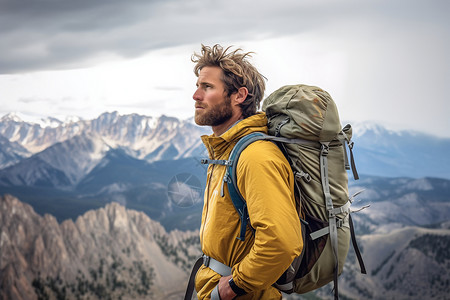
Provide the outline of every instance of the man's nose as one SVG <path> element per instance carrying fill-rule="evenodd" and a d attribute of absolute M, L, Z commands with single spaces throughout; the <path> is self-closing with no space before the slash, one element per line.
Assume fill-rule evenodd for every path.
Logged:
<path fill-rule="evenodd" d="M 193 97 L 193 99 L 196 101 L 200 101 L 201 99 L 201 97 L 200 88 L 196 88 L 198 89 L 194 92 Z"/>

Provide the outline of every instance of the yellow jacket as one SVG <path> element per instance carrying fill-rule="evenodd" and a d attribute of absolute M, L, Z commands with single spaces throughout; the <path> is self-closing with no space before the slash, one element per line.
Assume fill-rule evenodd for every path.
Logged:
<path fill-rule="evenodd" d="M 268 141 L 256 141 L 247 147 L 241 154 L 237 167 L 237 177 L 239 190 L 247 202 L 251 226 L 256 230 L 255 234 L 248 226 L 245 242 L 238 240 L 240 225 L 239 216 L 235 209 L 229 196 L 226 183 L 224 187 L 225 192 L 222 198 L 220 192 L 226 167 L 222 165 L 210 165 L 208 168 L 200 233 L 200 239 L 203 253 L 231 267 L 233 278 L 236 284 L 248 293 L 238 299 L 281 299 L 281 294 L 277 289 L 271 286 L 289 266 L 293 259 L 300 254 L 303 246 L 299 219 L 296 213 L 295 202 L 293 194 L 294 178 L 288 162 L 275 144 Z M 267 132 L 267 118 L 263 112 L 240 121 L 221 136 L 201 136 L 211 158 L 217 160 L 227 159 L 233 147 L 240 138 L 253 132 Z M 196 274 L 196 291 L 199 299 L 210 299 L 210 295 L 221 276 L 203 265 Z"/>

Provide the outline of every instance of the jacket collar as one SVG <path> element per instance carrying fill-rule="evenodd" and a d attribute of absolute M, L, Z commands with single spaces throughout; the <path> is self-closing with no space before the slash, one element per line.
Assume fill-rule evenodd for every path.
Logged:
<path fill-rule="evenodd" d="M 254 115 L 244 119 L 238 122 L 226 131 L 226 132 L 219 136 L 209 135 L 210 136 L 205 135 L 201 137 L 203 142 L 208 150 L 210 158 L 217 159 L 224 159 L 220 156 L 222 156 L 229 153 L 238 140 L 244 136 L 254 132 L 260 132 L 267 133 L 267 118 L 265 113 L 261 112 Z"/>

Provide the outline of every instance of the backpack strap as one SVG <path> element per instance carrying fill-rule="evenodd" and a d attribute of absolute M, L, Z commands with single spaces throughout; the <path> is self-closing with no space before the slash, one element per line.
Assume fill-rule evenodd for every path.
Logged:
<path fill-rule="evenodd" d="M 261 132 L 255 132 L 241 138 L 233 148 L 229 156 L 228 160 L 220 160 L 202 159 L 201 164 L 217 164 L 226 166 L 226 170 L 221 187 L 221 196 L 224 197 L 224 185 L 226 182 L 232 203 L 239 215 L 240 221 L 241 223 L 239 236 L 236 238 L 244 242 L 247 225 L 249 222 L 249 218 L 246 201 L 241 194 L 237 185 L 237 179 L 236 172 L 238 160 L 243 150 L 254 141 L 270 139 L 271 137 Z"/>
<path fill-rule="evenodd" d="M 353 222 L 350 214 L 349 216 L 349 220 L 352 244 L 359 263 L 361 272 L 363 274 L 367 274 L 367 273 L 363 259 L 358 245 L 356 241 Z"/>
<path fill-rule="evenodd" d="M 325 235 L 330 233 L 330 227 L 328 226 L 316 231 L 315 231 L 311 233 L 310 234 L 311 239 L 314 240 Z M 351 203 L 349 200 L 347 203 L 340 207 L 334 208 L 331 211 L 331 213 L 336 215 L 338 214 L 347 212 L 350 213 L 350 207 Z M 342 219 L 337 218 L 336 220 L 336 224 L 337 228 L 339 228 L 346 224 L 348 225 L 345 219 L 346 218 Z"/>
<path fill-rule="evenodd" d="M 194 265 L 190 275 L 188 283 L 185 294 L 184 300 L 191 300 L 194 291 L 195 285 L 195 277 L 198 271 L 203 263 L 203 256 L 199 258 L 198 258 Z"/>
<path fill-rule="evenodd" d="M 239 140 L 232 150 L 229 157 L 230 164 L 227 166 L 227 170 L 224 177 L 224 184 L 226 181 L 230 197 L 235 208 L 239 214 L 241 224 L 239 237 L 236 238 L 244 242 L 245 238 L 246 228 L 249 221 L 249 217 L 247 208 L 247 204 L 244 198 L 241 194 L 238 187 L 237 182 L 237 177 L 236 173 L 238 160 L 243 150 L 249 145 L 255 141 L 260 140 L 266 140 L 269 136 L 263 133 L 259 132 L 255 132 L 245 136 Z"/>
<path fill-rule="evenodd" d="M 329 184 L 328 165 L 328 160 L 329 146 L 330 142 L 321 142 L 320 161 L 320 168 L 321 178 L 325 201 L 326 208 L 329 213 L 329 234 L 331 245 L 335 259 L 334 274 L 334 293 L 335 299 L 338 299 L 338 271 L 339 267 L 338 256 L 338 245 L 337 224 L 337 220 L 333 205 Z"/>
<path fill-rule="evenodd" d="M 338 135 L 337 138 L 342 144 L 344 149 L 345 161 L 345 166 L 346 170 L 350 170 L 350 168 L 347 151 L 346 146 L 346 144 L 348 148 L 350 153 L 350 159 L 351 169 L 353 174 L 354 180 L 358 180 L 359 178 L 354 159 L 353 151 L 352 151 L 354 144 L 354 143 L 348 136 L 345 132 L 351 129 L 351 125 L 347 124 L 341 131 Z"/>
<path fill-rule="evenodd" d="M 252 143 L 258 140 L 268 140 L 280 144 L 289 143 L 307 145 L 316 147 L 320 145 L 318 142 L 301 139 L 292 139 L 268 135 L 261 132 L 255 132 L 241 138 L 234 147 L 231 152 L 228 160 L 226 164 L 227 168 L 223 181 L 221 192 L 223 197 L 223 185 L 226 181 L 229 193 L 229 194 L 235 208 L 238 212 L 241 220 L 240 235 L 236 238 L 244 242 L 245 238 L 246 228 L 249 221 L 249 218 L 246 201 L 240 192 L 237 183 L 237 177 L 236 173 L 238 160 L 243 150 Z M 310 180 L 309 174 L 301 172 L 303 173 L 294 175 L 304 177 L 306 181 Z M 287 153 L 284 154 L 288 159 Z"/>
<path fill-rule="evenodd" d="M 194 292 L 195 284 L 195 277 L 198 271 L 202 265 L 211 269 L 215 272 L 221 275 L 222 277 L 232 275 L 232 268 L 220 262 L 213 258 L 204 254 L 199 258 L 198 258 L 194 265 L 192 270 L 190 276 L 186 290 L 184 300 L 191 300 Z M 218 294 L 218 290 L 213 293 L 217 293 L 216 298 Z M 216 287 L 214 290 L 218 289 Z M 219 297 L 215 299 L 220 299 Z"/>

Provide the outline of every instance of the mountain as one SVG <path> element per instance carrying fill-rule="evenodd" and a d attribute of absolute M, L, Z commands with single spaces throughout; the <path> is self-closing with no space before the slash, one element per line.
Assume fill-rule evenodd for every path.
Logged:
<path fill-rule="evenodd" d="M 450 220 L 450 203 L 448 195 L 450 194 L 450 181 L 445 179 L 431 178 L 411 179 L 413 178 L 391 178 L 373 177 L 365 177 L 357 181 L 350 182 L 349 190 L 350 194 L 363 190 L 362 192 L 353 203 L 353 209 L 357 209 L 365 205 L 370 205 L 370 207 L 354 214 L 354 218 L 357 232 L 362 234 L 373 233 L 388 232 L 392 229 L 407 226 L 428 226 Z"/>
<path fill-rule="evenodd" d="M 407 227 L 395 229 L 389 232 L 362 236 L 358 239 L 363 251 L 367 271 L 366 275 L 360 274 L 355 257 L 351 254 L 339 280 L 341 293 L 345 295 L 345 299 L 447 299 L 450 285 L 450 275 L 448 271 L 450 266 L 450 227 L 434 228 Z"/>
<path fill-rule="evenodd" d="M 14 300 L 27 299 L 149 299 L 179 299 L 184 291 L 190 266 L 200 252 L 199 247 L 198 232 L 165 231 L 161 225 L 147 217 L 144 213 L 126 209 L 117 203 L 111 203 L 100 209 L 89 211 L 75 220 L 67 220 L 59 224 L 53 216 L 49 215 L 40 216 L 28 205 L 11 196 L 0 197 L 0 298 Z"/>
<path fill-rule="evenodd" d="M 210 129 L 194 126 L 192 120 L 183 121 L 164 116 L 157 118 L 143 116 L 135 114 L 122 116 L 115 112 L 103 114 L 93 120 L 72 119 L 66 122 L 47 120 L 43 124 L 52 124 L 45 127 L 41 124 L 26 123 L 13 115 L 4 116 L 0 121 L 0 133 L 7 137 L 4 144 L 15 144 L 19 150 L 26 148 L 32 151 L 46 147 L 41 151 L 25 154 L 14 156 L 15 163 L 0 170 L 0 194 L 9 193 L 32 205 L 38 213 L 51 213 L 60 221 L 69 218 L 73 219 L 88 210 L 99 208 L 112 201 L 116 201 L 130 208 L 146 212 L 150 217 L 162 223 L 167 229 L 180 228 L 198 228 L 198 221 L 192 216 L 197 216 L 201 207 L 200 201 L 195 196 L 195 204 L 188 207 L 176 206 L 169 196 L 169 186 L 172 180 L 181 174 L 192 176 L 198 181 L 193 194 L 201 194 L 205 178 L 205 166 L 198 165 L 201 158 L 207 155 L 199 137 Z M 443 178 L 450 177 L 445 156 L 433 152 L 446 153 L 450 147 L 448 140 L 411 132 L 391 131 L 375 123 L 355 124 L 353 138 L 355 142 L 354 151 L 357 167 L 362 179 L 356 182 L 355 189 L 363 184 L 371 186 L 363 195 L 374 201 L 388 190 L 395 199 L 405 197 L 403 201 L 411 203 L 403 211 L 409 211 L 411 206 L 420 205 L 422 194 L 394 194 L 395 184 L 403 185 L 396 176 L 416 177 L 425 174 L 439 174 Z M 434 175 L 429 178 L 410 181 L 410 185 L 428 185 Z M 429 212 L 426 218 L 442 217 L 443 213 L 436 206 L 433 212 Z M 408 225 L 419 225 L 425 214 L 411 213 L 418 218 Z M 393 209 L 392 204 L 387 201 L 376 206 Z M 365 224 L 370 227 L 374 220 L 362 213 L 366 218 Z M 0 153 L 4 148 L 6 153 L 20 153 L 11 151 L 5 146 L 1 146 Z M 389 178 L 382 182 L 376 178 Z M 400 207 L 393 207 L 401 214 Z M 435 190 L 439 195 L 444 195 L 441 191 Z M 378 177 L 369 174 L 378 174 Z"/>
<path fill-rule="evenodd" d="M 12 166 L 0 171 L 0 184 L 6 185 L 25 186 L 69 187 L 75 184 L 91 170 L 103 157 L 110 147 L 103 141 L 101 137 L 93 133 L 82 133 L 64 141 L 54 144 L 43 151 L 23 160 Z"/>
<path fill-rule="evenodd" d="M 193 125 L 192 120 L 179 120 L 165 116 L 154 118 L 135 114 L 122 116 L 116 113 L 106 113 L 93 120 L 45 120 L 39 124 L 25 122 L 11 114 L 0 119 L 0 195 L 11 194 L 25 202 L 21 202 L 11 196 L 0 197 L 0 299 L 65 298 L 138 298 L 177 299 L 185 284 L 187 266 L 198 251 L 198 237 L 193 231 L 199 228 L 206 167 L 198 162 L 206 154 L 199 137 L 210 130 Z M 445 155 L 450 147 L 449 140 L 409 131 L 392 131 L 376 124 L 365 123 L 354 125 L 354 153 L 361 180 L 350 182 L 350 194 L 365 189 L 354 201 L 354 210 L 370 203 L 370 207 L 352 215 L 369 274 L 359 275 L 354 255 L 351 251 L 344 272 L 340 279 L 340 291 L 343 299 L 446 299 L 450 280 L 447 270 L 450 265 L 449 245 L 450 183 L 449 159 Z M 306 298 L 311 299 L 328 299 L 332 296 L 328 285 Z M 178 289 L 171 296 L 163 293 L 174 287 Z M 300 297 L 284 295 L 286 299 L 305 299 Z M 173 281 L 163 279 L 173 277 Z"/>
<path fill-rule="evenodd" d="M 87 152 L 79 151 L 77 145 L 90 144 L 92 139 L 83 139 L 78 143 L 70 143 L 82 137 L 78 136 L 70 140 L 56 145 L 18 164 L 0 171 L 0 194 L 12 194 L 33 207 L 40 214 L 49 213 L 56 217 L 59 222 L 69 218 L 74 220 L 88 210 L 97 209 L 112 201 L 120 203 L 128 208 L 142 211 L 150 217 L 164 225 L 168 231 L 177 228 L 184 229 L 194 229 L 199 228 L 206 167 L 200 164 L 196 158 L 150 162 L 138 159 L 130 155 L 123 149 L 109 149 L 101 159 L 97 160 L 95 166 L 85 174 L 78 182 L 74 183 L 69 180 L 71 174 L 77 174 L 72 170 L 83 170 L 81 162 L 77 168 L 64 169 L 65 163 L 59 168 L 55 167 L 57 161 L 65 160 L 49 154 L 50 162 L 43 161 L 40 156 L 48 150 L 67 144 L 73 145 L 73 149 L 65 151 L 58 151 L 59 155 L 75 161 Z M 188 189 L 193 191 L 189 194 L 190 205 L 184 205 L 169 195 L 173 181 L 183 183 L 183 178 L 187 175 L 197 183 Z M 103 151 L 90 151 L 95 155 L 84 155 L 90 159 L 105 150 L 100 142 L 96 148 Z M 95 164 L 86 164 L 87 167 Z"/>
<path fill-rule="evenodd" d="M 363 174 L 374 175 L 385 177 L 433 177 L 450 179 L 450 169 L 446 166 L 450 166 L 450 157 L 446 154 L 450 149 L 450 138 L 442 138 L 414 131 L 396 131 L 390 130 L 378 124 L 369 122 L 354 124 L 354 134 L 352 139 L 355 144 L 354 149 L 354 153 L 358 171 Z"/>
<path fill-rule="evenodd" d="M 359 273 L 359 267 L 353 251 L 350 252 L 343 274 L 340 278 L 340 290 L 345 299 L 447 299 L 450 285 L 450 275 L 447 271 L 450 266 L 450 202 L 448 196 L 450 192 L 450 180 L 434 178 L 385 178 L 372 176 L 353 182 L 350 187 L 351 193 L 364 189 L 354 202 L 354 209 L 370 204 L 368 208 L 353 214 L 353 220 L 362 252 L 368 274 L 364 275 Z"/>
<path fill-rule="evenodd" d="M 121 148 L 125 149 L 136 158 L 152 161 L 183 158 L 197 156 L 205 151 L 199 137 L 210 132 L 210 128 L 197 126 L 190 120 L 181 121 L 175 118 L 164 116 L 156 118 L 136 114 L 120 115 L 116 112 L 102 114 L 94 120 L 69 119 L 64 122 L 54 119 L 43 120 L 40 124 L 25 122 L 16 115 L 10 114 L 3 116 L 0 120 L 0 134 L 11 142 L 15 142 L 31 153 L 35 154 L 48 148 L 58 142 L 62 142 L 82 133 L 88 134 L 92 133 L 101 136 L 105 143 L 112 148 Z M 414 131 L 394 131 L 375 123 L 369 122 L 356 122 L 354 126 L 353 140 L 355 144 L 354 152 L 358 169 L 362 174 L 375 175 L 386 177 L 436 177 L 450 179 L 450 170 L 446 167 L 450 162 L 450 158 L 444 154 L 450 149 L 450 139 L 438 137 Z"/>
<path fill-rule="evenodd" d="M 30 206 L 13 197 L 7 195 L 0 198 L 0 299 L 77 299 L 81 298 L 100 299 L 180 299 L 185 288 L 189 268 L 200 252 L 198 232 L 165 231 L 163 227 L 143 213 L 125 208 L 117 203 L 108 204 L 104 207 L 86 212 L 75 221 L 67 220 L 60 223 L 51 215 L 38 216 Z M 339 279 L 340 294 L 342 299 L 446 299 L 449 287 L 450 275 L 447 271 L 450 264 L 450 224 L 448 220 L 431 228 L 412 226 L 405 226 L 388 231 L 357 236 L 362 251 L 368 274 L 360 274 L 354 253 L 350 251 L 343 273 Z M 332 284 L 305 295 L 284 295 L 283 299 L 328 299 L 332 297 Z"/>
<path fill-rule="evenodd" d="M 107 202 L 116 201 L 130 208 L 145 212 L 150 217 L 164 225 L 166 229 L 182 228 L 195 229 L 200 227 L 200 214 L 203 201 L 203 180 L 206 175 L 205 169 L 193 158 L 174 160 L 164 160 L 151 163 L 131 157 L 122 150 L 116 149 L 108 152 L 102 160 L 76 187 L 74 191 L 77 195 L 77 199 L 82 199 L 86 202 L 95 201 Z M 199 191 L 195 190 L 191 205 L 185 206 L 176 203 L 169 195 L 171 182 L 178 176 L 188 174 L 197 181 L 196 186 Z"/>
<path fill-rule="evenodd" d="M 16 142 L 11 142 L 6 138 L 0 135 L 0 170 L 14 164 L 31 155 L 26 149 Z"/>
<path fill-rule="evenodd" d="M 32 154 L 36 154 L 52 146 L 57 143 L 66 141 L 81 133 L 99 135 L 110 148 L 122 148 L 133 157 L 149 161 L 177 159 L 205 155 L 205 150 L 199 137 L 210 132 L 209 128 L 196 126 L 192 120 L 179 120 L 175 118 L 164 116 L 156 118 L 136 114 L 120 115 L 116 112 L 102 114 L 94 120 L 84 120 L 73 118 L 64 122 L 54 119 L 43 120 L 40 124 L 25 122 L 16 115 L 10 114 L 3 116 L 0 120 L 0 136 L 7 138 L 10 142 L 23 147 L 30 154 L 22 153 L 15 159 L 2 158 L 0 153 L 0 166 L 5 167 L 20 161 L 20 157 L 25 158 Z M 354 150 L 357 167 L 360 173 L 385 177 L 434 177 L 450 179 L 450 170 L 445 166 L 450 165 L 450 157 L 444 155 L 450 148 L 450 139 L 437 137 L 415 131 L 392 131 L 374 122 L 354 123 L 354 130 L 353 139 L 355 143 Z M 0 152 L 11 154 L 18 152 L 6 150 L 6 146 L 0 145 Z"/>
<path fill-rule="evenodd" d="M 162 116 L 158 118 L 135 114 L 127 115 L 120 115 L 116 112 L 102 114 L 94 120 L 71 119 L 67 122 L 57 122 L 53 119 L 52 126 L 43 127 L 39 124 L 22 121 L 18 116 L 11 114 L 3 116 L 0 120 L 0 134 L 12 142 L 16 142 L 32 153 L 38 153 L 59 142 L 63 142 L 80 134 L 94 134 L 102 137 L 103 141 L 112 148 L 125 148 L 137 158 L 152 161 L 163 159 L 175 159 L 193 156 L 201 147 L 200 135 L 211 132 L 208 128 L 196 126 L 191 120 L 182 121 L 172 117 Z"/>

